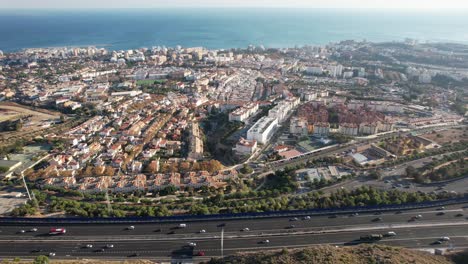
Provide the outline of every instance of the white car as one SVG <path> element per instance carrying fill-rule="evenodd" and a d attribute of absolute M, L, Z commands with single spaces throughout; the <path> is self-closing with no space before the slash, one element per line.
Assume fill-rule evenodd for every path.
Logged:
<path fill-rule="evenodd" d="M 36 232 L 39 230 L 36 228 L 32 228 L 31 227 L 30 232 Z"/>
<path fill-rule="evenodd" d="M 244 228 L 240 231 L 250 231 L 250 229 L 246 227 L 247 228 Z"/>
<path fill-rule="evenodd" d="M 417 219 L 421 219 L 422 217 L 422 215 L 418 215 L 414 217 Z"/>
<path fill-rule="evenodd" d="M 267 239 L 260 242 L 263 244 L 267 244 L 271 242 Z"/>
<path fill-rule="evenodd" d="M 54 252 L 50 252 L 49 255 L 49 257 L 52 257 L 56 255 L 56 253 Z"/>
<path fill-rule="evenodd" d="M 130 230 L 134 230 L 135 228 L 135 226 L 130 226 L 126 229 Z"/>
<path fill-rule="evenodd" d="M 200 233 L 206 233 L 206 230 L 203 229 L 198 232 Z"/>
<path fill-rule="evenodd" d="M 196 247 L 197 245 L 197 244 L 193 242 L 189 242 L 188 245 L 191 247 Z"/>
<path fill-rule="evenodd" d="M 107 243 L 106 248 L 112 248 L 115 246 L 112 244 L 108 244 Z"/>
<path fill-rule="evenodd" d="M 450 238 L 448 237 L 443 237 L 439 239 L 442 241 L 450 241 Z"/>
<path fill-rule="evenodd" d="M 25 233 L 25 230 L 20 230 L 19 233 Z"/>
<path fill-rule="evenodd" d="M 188 226 L 184 223 L 182 223 L 177 226 L 180 228 L 185 228 Z"/>
<path fill-rule="evenodd" d="M 93 248 L 93 245 L 92 244 L 88 244 L 87 243 L 86 248 Z"/>
<path fill-rule="evenodd" d="M 389 233 L 388 231 L 386 235 L 389 236 L 396 236 L 397 234 L 393 231 L 389 231 Z"/>

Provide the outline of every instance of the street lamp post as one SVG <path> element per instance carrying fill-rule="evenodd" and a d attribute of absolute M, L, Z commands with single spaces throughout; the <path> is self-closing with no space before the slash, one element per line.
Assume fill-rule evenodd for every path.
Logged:
<path fill-rule="evenodd" d="M 222 228 L 221 233 L 221 256 L 223 259 L 224 255 L 223 253 L 224 243 L 224 228 Z"/>
<path fill-rule="evenodd" d="M 29 190 L 25 179 L 24 174 L 25 173 L 21 172 L 21 176 L 26 190 L 28 195 L 29 200 L 32 201 L 32 199 L 31 194 Z"/>

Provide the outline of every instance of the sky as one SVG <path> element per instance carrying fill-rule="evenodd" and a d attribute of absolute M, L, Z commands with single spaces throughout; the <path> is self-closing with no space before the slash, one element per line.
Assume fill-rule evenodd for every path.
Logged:
<path fill-rule="evenodd" d="M 185 7 L 242 7 L 297 8 L 385 8 L 408 9 L 431 9 L 435 10 L 442 9 L 468 9 L 468 0 L 130 0 L 63 0 L 0 0 L 0 8 L 41 8 L 45 9 L 56 8 L 62 9 L 85 8 L 160 8 Z"/>

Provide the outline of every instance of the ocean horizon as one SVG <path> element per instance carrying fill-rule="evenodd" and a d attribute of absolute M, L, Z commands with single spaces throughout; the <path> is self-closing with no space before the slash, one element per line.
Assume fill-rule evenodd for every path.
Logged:
<path fill-rule="evenodd" d="M 402 41 L 408 37 L 423 42 L 451 42 L 468 44 L 468 10 L 443 10 L 418 12 L 414 10 L 344 9 L 287 9 L 235 8 L 231 9 L 209 8 L 197 8 L 183 9 L 165 8 L 163 9 L 85 9 L 67 10 L 55 9 L 51 10 L 41 9 L 32 10 L 24 9 L 0 9 L 0 51 L 12 52 L 27 48 L 86 46 L 96 46 L 114 50 L 136 49 L 144 47 L 161 46 L 173 47 L 179 45 L 186 47 L 201 46 L 212 49 L 244 48 L 251 44 L 277 48 L 310 45 L 323 45 L 344 40 L 365 40 L 375 42 Z"/>

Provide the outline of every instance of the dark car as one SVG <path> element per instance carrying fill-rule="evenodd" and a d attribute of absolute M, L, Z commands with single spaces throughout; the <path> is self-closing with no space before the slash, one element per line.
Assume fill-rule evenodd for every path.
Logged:
<path fill-rule="evenodd" d="M 380 217 L 376 218 L 375 218 L 371 221 L 375 222 L 379 222 L 384 220 Z"/>
<path fill-rule="evenodd" d="M 35 249 L 30 252 L 32 253 L 40 253 L 45 251 L 42 249 Z"/>
<path fill-rule="evenodd" d="M 129 257 L 137 257 L 141 255 L 138 253 L 134 253 L 128 256 Z"/>
<path fill-rule="evenodd" d="M 455 215 L 455 217 L 463 217 L 463 214 L 459 213 L 460 214 Z"/>
<path fill-rule="evenodd" d="M 445 215 L 445 212 L 439 212 L 435 215 L 442 216 L 440 215 Z"/>
<path fill-rule="evenodd" d="M 337 215 L 331 215 L 327 218 L 337 218 Z"/>

